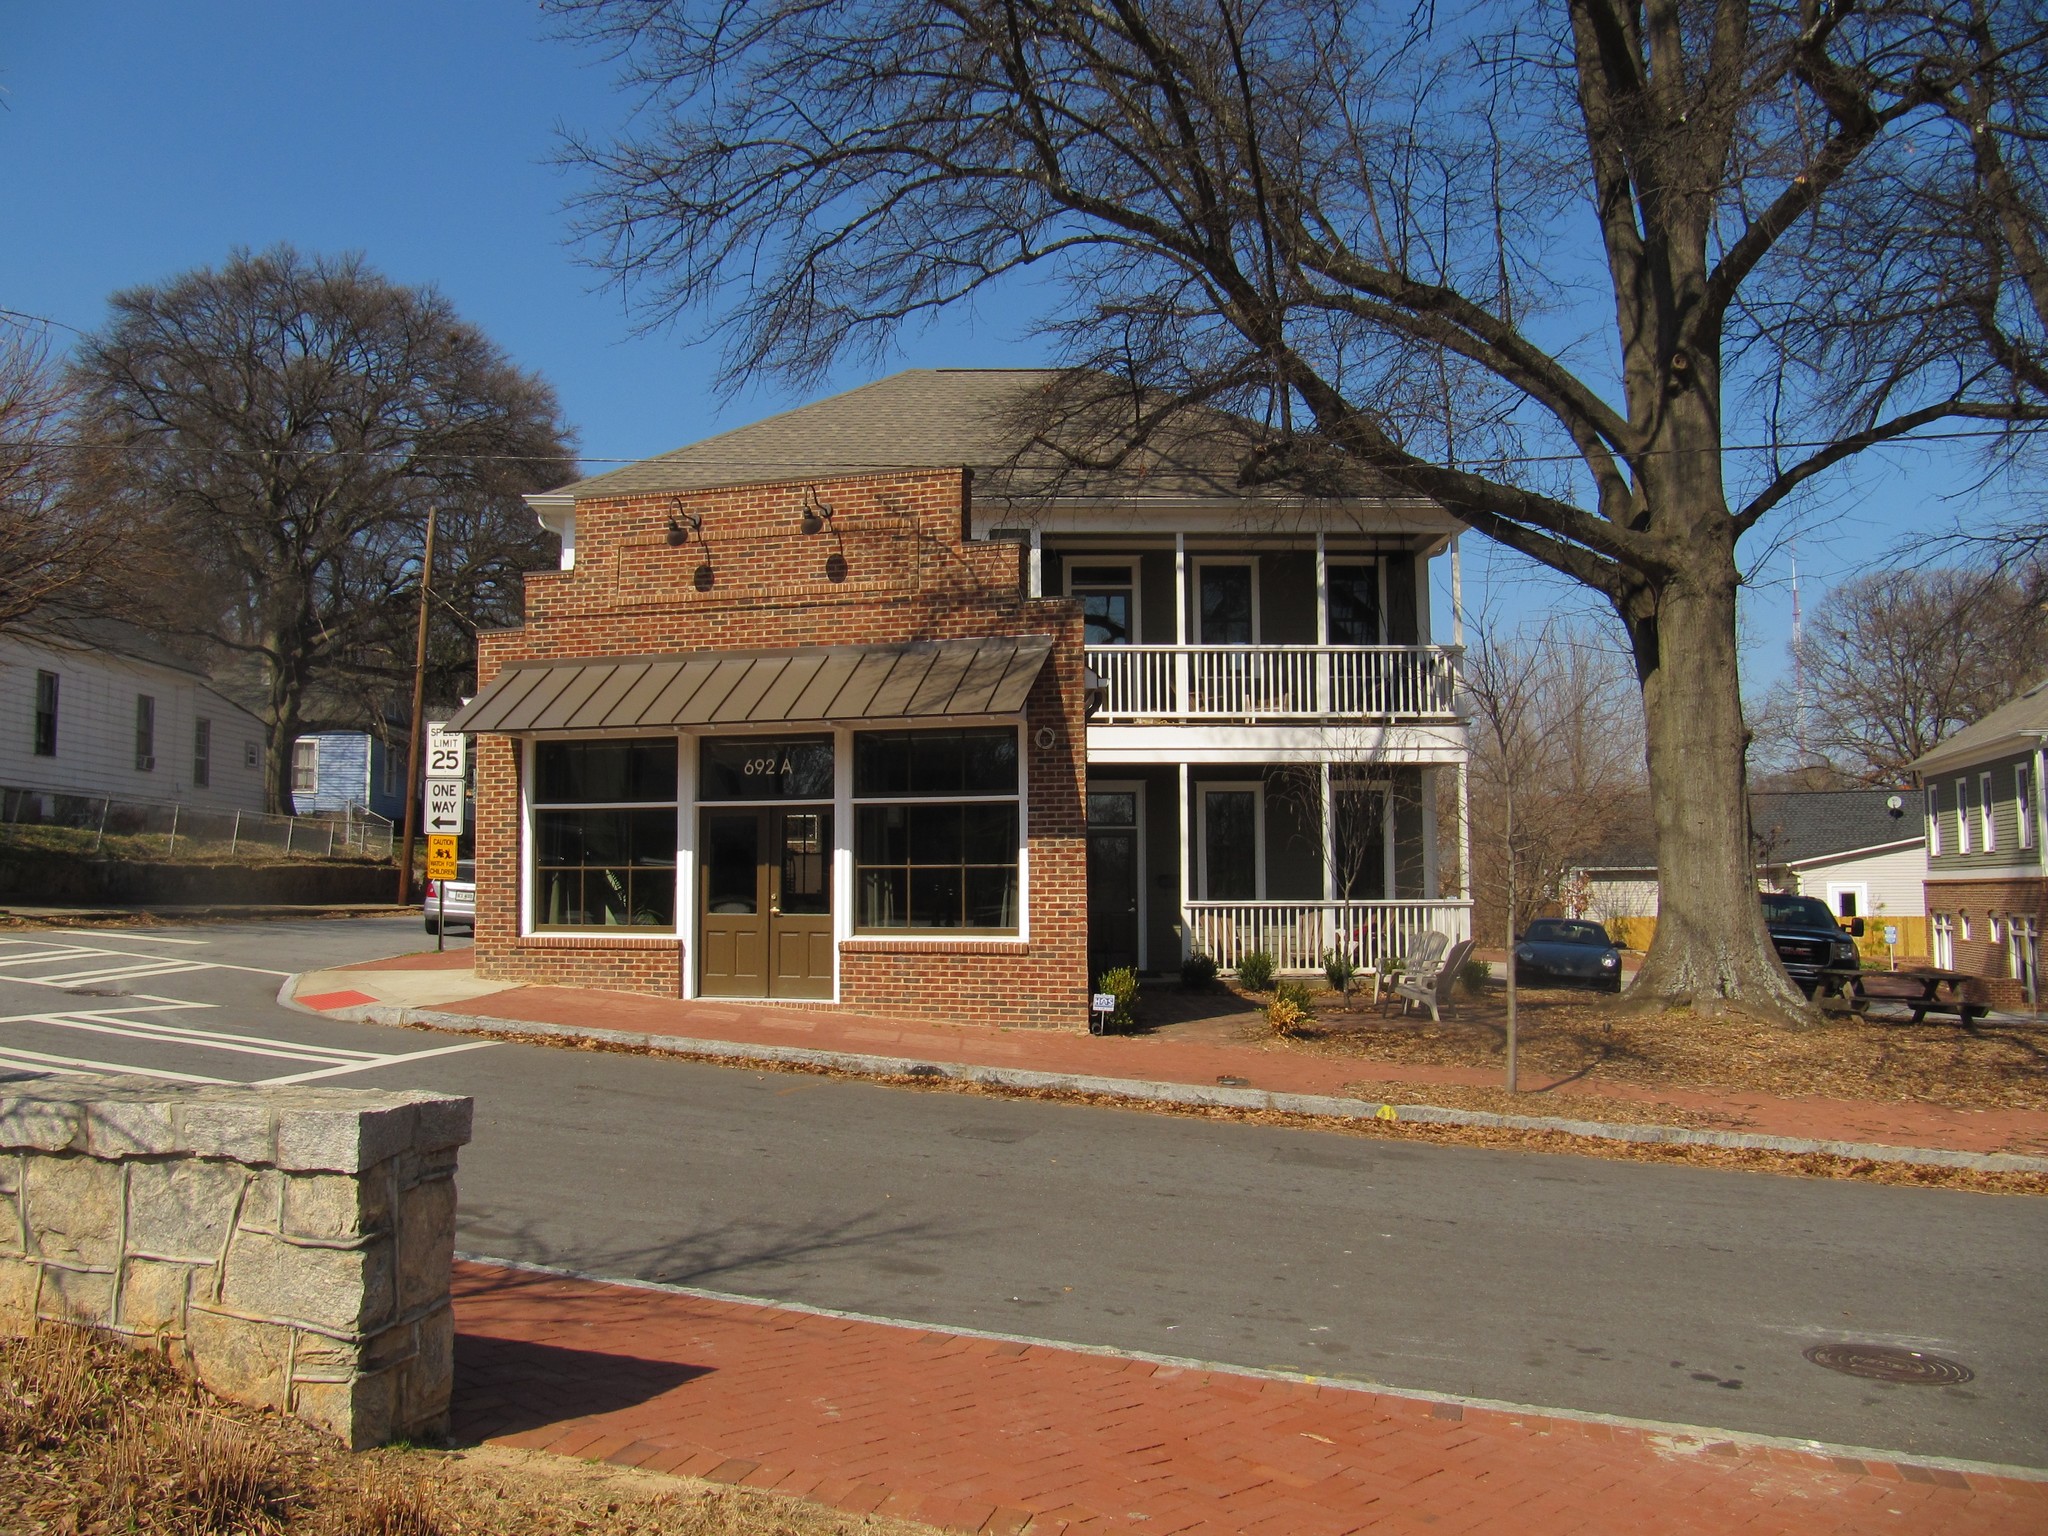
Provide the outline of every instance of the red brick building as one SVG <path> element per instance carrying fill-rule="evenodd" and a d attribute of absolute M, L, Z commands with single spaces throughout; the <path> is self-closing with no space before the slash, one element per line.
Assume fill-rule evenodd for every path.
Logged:
<path fill-rule="evenodd" d="M 1159 972 L 1200 948 L 1228 967 L 1255 946 L 1308 970 L 1334 942 L 1373 958 L 1429 924 L 1463 935 L 1469 904 L 1438 891 L 1435 774 L 1463 768 L 1464 737 L 1453 708 L 1454 652 L 1428 645 L 1428 555 L 1443 551 L 1456 525 L 1431 505 L 1366 494 L 1311 506 L 1246 494 L 1234 475 L 1249 442 L 1228 432 L 1107 456 L 1115 467 L 1080 475 L 1025 422 L 1055 376 L 1014 370 L 935 370 L 900 375 L 530 501 L 565 541 L 562 569 L 528 576 L 524 627 L 481 637 L 478 694 L 453 723 L 477 736 L 477 967 L 486 976 L 705 997 L 755 997 L 1036 1027 L 1085 1028 L 1092 978 L 1112 964 Z"/>
<path fill-rule="evenodd" d="M 1934 965 L 1980 977 L 1985 995 L 1996 1007 L 2039 1011 L 2041 933 L 2048 924 L 2048 806 L 2043 806 L 2044 742 L 2048 742 L 2048 682 L 2043 682 L 1937 746 L 1912 765 L 1924 789 L 1929 873 L 1924 887 Z"/>

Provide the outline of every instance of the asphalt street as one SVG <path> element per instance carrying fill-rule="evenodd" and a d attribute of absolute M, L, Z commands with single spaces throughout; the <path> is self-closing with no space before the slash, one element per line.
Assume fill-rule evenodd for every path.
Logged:
<path fill-rule="evenodd" d="M 282 974 L 423 945 L 415 921 L 361 920 L 0 935 L 0 1069 L 145 1070 L 200 1077 L 433 1087 L 477 1097 L 477 1138 L 462 1160 L 464 1251 L 864 1313 L 1518 1402 L 1909 1452 L 2048 1467 L 2048 1200 L 1422 1145 L 1040 1102 L 1010 1101 L 643 1058 L 469 1041 L 304 1016 L 273 1002 Z M 1976 1374 L 1963 1386 L 1886 1386 L 1833 1373 L 1804 1359 L 1808 1346 L 1844 1340 L 1901 1344 L 1958 1360 Z"/>

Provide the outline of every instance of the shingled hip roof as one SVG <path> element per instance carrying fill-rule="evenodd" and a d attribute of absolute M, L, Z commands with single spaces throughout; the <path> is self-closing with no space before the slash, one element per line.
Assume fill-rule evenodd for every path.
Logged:
<path fill-rule="evenodd" d="M 508 667 L 449 721 L 448 730 L 482 734 L 557 734 L 717 725 L 799 724 L 1017 714 L 1052 648 L 1050 636 L 1029 636 L 742 652 L 700 652 L 675 656 L 526 662 Z"/>

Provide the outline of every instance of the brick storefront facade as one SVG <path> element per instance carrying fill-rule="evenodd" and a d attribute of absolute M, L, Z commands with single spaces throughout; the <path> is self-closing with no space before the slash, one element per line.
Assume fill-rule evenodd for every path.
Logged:
<path fill-rule="evenodd" d="M 950 939 L 926 933 L 857 936 L 839 943 L 840 1007 L 1028 1027 L 1087 1027 L 1084 656 L 1079 608 L 1071 600 L 1027 598 L 1022 547 L 967 539 L 970 474 L 953 468 L 578 501 L 574 567 L 527 577 L 525 627 L 480 637 L 479 686 L 514 662 L 1033 635 L 1051 636 L 1054 648 L 1029 695 L 1025 717 L 1026 938 Z M 520 755 L 515 738 L 485 735 L 476 749 L 478 907 L 475 950 L 479 974 L 495 978 L 676 995 L 694 937 L 693 918 L 682 911 L 676 934 L 520 934 Z M 802 533 L 804 510 L 821 502 L 834 510 L 823 533 Z"/>
<path fill-rule="evenodd" d="M 2032 917 L 2035 933 L 2048 932 L 2048 879 L 1930 880 L 1924 885 L 1930 924 L 1947 915 L 1953 925 L 1953 968 L 1974 978 L 1972 987 L 1996 1009 L 2022 1011 L 2029 1007 L 2022 980 L 2015 976 L 2008 948 L 2008 923 L 2011 916 Z M 1964 939 L 1961 926 L 1967 918 L 1971 935 Z"/>

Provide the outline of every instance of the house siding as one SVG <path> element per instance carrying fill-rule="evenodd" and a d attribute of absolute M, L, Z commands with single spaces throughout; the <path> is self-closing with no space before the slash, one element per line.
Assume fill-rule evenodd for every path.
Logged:
<path fill-rule="evenodd" d="M 254 717 L 221 696 L 199 676 L 160 664 L 19 635 L 0 636 L 0 784 L 16 788 L 183 804 L 208 809 L 261 811 L 264 802 L 260 750 L 265 728 Z M 52 672 L 59 678 L 56 755 L 38 757 L 33 751 L 37 672 Z M 135 766 L 137 696 L 150 696 L 154 701 L 154 769 Z M 210 722 L 209 784 L 194 784 L 196 724 L 202 717 Z M 247 766 L 247 746 L 259 747 L 257 767 Z"/>
<path fill-rule="evenodd" d="M 854 1010 L 906 1011 L 986 1024 L 1085 1029 L 1087 1023 L 1084 663 L 1078 604 L 1025 596 L 1023 546 L 966 540 L 968 476 L 954 470 L 887 474 L 580 502 L 575 568 L 528 575 L 525 627 L 479 637 L 479 686 L 516 661 L 1045 634 L 1055 642 L 1024 709 L 1027 937 L 984 940 L 917 934 L 851 937 L 838 942 L 839 1005 Z M 475 749 L 478 904 L 475 951 L 479 973 L 493 978 L 677 995 L 694 960 L 694 923 L 685 911 L 673 935 L 520 934 L 520 749 L 511 737 L 485 735 Z M 806 537 L 797 532 L 803 506 L 812 495 L 836 508 L 830 534 Z M 701 530 L 680 546 L 665 531 L 679 513 L 702 517 Z"/>
<path fill-rule="evenodd" d="M 1867 919 L 1925 916 L 1925 884 L 1930 866 L 1923 844 L 1868 856 L 1804 863 L 1796 871 L 1797 891 L 1827 900 L 1829 884 L 1861 884 L 1867 888 L 1867 902 L 1859 913 Z"/>
<path fill-rule="evenodd" d="M 1973 874 L 2003 874 L 2018 868 L 2038 872 L 2042 869 L 2038 814 L 2040 785 L 2034 784 L 2032 753 L 2009 753 L 1961 768 L 1951 768 L 1928 776 L 1925 783 L 1940 793 L 1938 853 L 1929 857 L 1929 878 L 1957 878 Z M 1992 774 L 1992 847 L 1985 849 L 1979 810 L 1983 773 Z M 2021 847 L 2016 774 L 2027 775 L 2032 825 L 2027 834 L 2029 846 Z M 1969 853 L 1960 852 L 1962 815 L 1957 803 L 1957 783 L 1967 784 L 1969 797 Z M 1927 810 L 1923 791 L 1922 813 Z"/>
<path fill-rule="evenodd" d="M 2048 878 L 1928 880 L 1924 893 L 1931 921 L 1944 914 L 1955 922 L 1953 965 L 1956 971 L 1976 978 L 1971 987 L 1996 1008 L 2017 1010 L 2028 1006 L 2021 981 L 2015 977 L 2007 946 L 2006 920 L 2014 913 L 2032 917 L 2037 932 L 2048 932 Z M 1969 939 L 1961 936 L 1962 919 L 1968 919 L 1971 931 Z"/>

